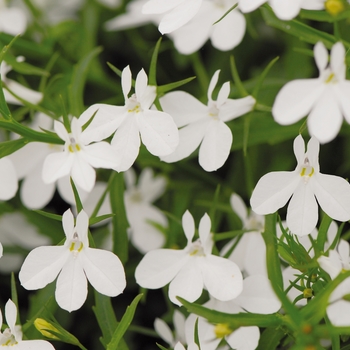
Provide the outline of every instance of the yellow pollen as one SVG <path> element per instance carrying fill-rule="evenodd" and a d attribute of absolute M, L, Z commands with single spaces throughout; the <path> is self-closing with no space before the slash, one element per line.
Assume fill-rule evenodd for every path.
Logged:
<path fill-rule="evenodd" d="M 233 330 L 229 328 L 228 324 L 224 324 L 220 323 L 215 326 L 214 331 L 216 338 L 220 339 L 232 333 Z"/>
<path fill-rule="evenodd" d="M 340 12 L 344 11 L 345 8 L 344 3 L 342 0 L 327 0 L 325 3 L 325 8 L 327 12 L 334 16 L 338 15 Z"/>
<path fill-rule="evenodd" d="M 326 80 L 325 83 L 330 83 L 333 79 L 335 75 L 333 74 L 335 73 L 331 73 Z"/>
<path fill-rule="evenodd" d="M 193 250 L 190 254 L 190 256 L 193 256 L 197 254 L 198 253 L 198 249 Z"/>
<path fill-rule="evenodd" d="M 128 109 L 129 114 L 130 113 L 135 112 L 133 113 L 137 113 L 141 112 L 141 109 L 140 104 L 136 104 L 136 106 L 134 108 L 130 109 Z"/>
<path fill-rule="evenodd" d="M 78 243 L 80 243 L 79 247 L 77 250 L 75 246 L 78 242 L 73 242 L 72 241 L 70 248 L 69 247 L 70 251 L 76 251 L 80 252 L 83 248 L 83 243 L 81 242 Z"/>
<path fill-rule="evenodd" d="M 314 173 L 314 169 L 312 166 L 311 170 L 312 169 L 310 173 L 308 174 L 306 174 L 307 168 L 305 167 L 303 167 L 301 172 L 300 175 L 300 176 L 304 177 L 302 176 L 307 176 L 312 177 Z"/>

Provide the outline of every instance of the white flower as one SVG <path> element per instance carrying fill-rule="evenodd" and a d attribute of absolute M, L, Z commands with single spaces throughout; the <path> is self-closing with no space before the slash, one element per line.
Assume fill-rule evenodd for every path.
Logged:
<path fill-rule="evenodd" d="M 70 312 L 79 309 L 85 301 L 87 296 L 87 279 L 98 292 L 111 297 L 119 295 L 124 289 L 126 285 L 125 274 L 123 266 L 118 257 L 111 252 L 99 249 L 90 248 L 88 238 L 88 225 L 89 219 L 86 213 L 82 210 L 78 215 L 76 219 L 76 225 L 74 225 L 74 217 L 69 209 L 63 214 L 62 222 L 66 238 L 64 245 L 60 246 L 53 246 L 39 247 L 30 252 L 23 264 L 19 274 L 19 278 L 23 287 L 29 290 L 33 290 L 40 289 L 55 280 L 58 274 L 55 296 L 58 305 L 62 308 Z"/>
<path fill-rule="evenodd" d="M 180 343 L 182 342 L 177 342 L 175 345 L 174 350 L 186 350 L 186 348 Z M 198 345 L 194 343 L 192 343 L 188 345 L 187 350 L 199 350 Z"/>
<path fill-rule="evenodd" d="M 154 327 L 159 336 L 166 342 L 168 343 L 170 347 L 174 347 L 178 341 L 182 343 L 182 344 L 186 344 L 185 331 L 185 317 L 182 313 L 177 310 L 174 310 L 173 318 L 173 322 L 175 330 L 175 338 L 172 332 L 168 325 L 160 318 L 156 318 L 154 322 Z"/>
<path fill-rule="evenodd" d="M 51 240 L 46 236 L 39 234 L 37 228 L 31 224 L 21 212 L 14 212 L 10 213 L 5 213 L 0 216 L 0 239 L 4 247 L 18 247 L 28 251 L 40 245 L 45 245 L 49 244 Z M 6 253 L 2 258 L 0 262 L 0 271 L 3 273 L 8 273 L 19 270 L 24 260 L 24 254 L 20 252 L 12 252 L 10 253 Z M 2 256 L 2 249 L 1 254 Z"/>
<path fill-rule="evenodd" d="M 239 10 L 235 9 L 227 14 L 223 19 L 216 23 L 235 3 L 235 0 L 204 0 L 197 14 L 185 25 L 169 34 L 173 40 L 176 48 L 180 53 L 188 55 L 197 51 L 205 44 L 208 39 L 211 39 L 212 45 L 219 50 L 224 51 L 230 50 L 237 46 L 242 40 L 244 36 L 246 28 L 246 23 L 245 18 Z"/>
<path fill-rule="evenodd" d="M 178 144 L 178 131 L 172 118 L 169 114 L 156 110 L 149 110 L 156 97 L 156 87 L 147 85 L 148 79 L 146 74 L 143 69 L 139 72 L 136 78 L 135 89 L 135 93 L 128 97 L 132 84 L 132 78 L 129 65 L 122 71 L 122 87 L 125 100 L 125 106 L 113 106 L 105 104 L 96 104 L 91 106 L 82 114 L 81 119 L 85 122 L 89 120 L 94 113 L 96 113 L 93 120 L 84 132 L 84 137 L 97 141 L 101 140 L 106 138 L 115 132 L 111 144 L 119 157 L 120 163 L 117 168 L 118 171 L 124 171 L 129 169 L 136 159 L 139 152 L 140 142 L 140 135 L 143 142 L 150 153 L 157 156 L 164 156 L 173 152 Z"/>
<path fill-rule="evenodd" d="M 158 29 L 162 34 L 166 34 L 171 32 L 179 28 L 185 24 L 189 21 L 196 15 L 200 8 L 203 0 L 149 0 L 143 7 L 142 13 L 147 14 L 164 14 L 164 16 L 160 22 Z"/>
<path fill-rule="evenodd" d="M 58 192 L 65 201 L 72 205 L 75 203 L 74 196 L 68 175 L 58 179 L 57 181 L 49 183 L 44 183 L 42 176 L 43 165 L 47 156 L 52 153 L 62 152 L 65 146 L 53 144 L 47 144 L 40 142 L 30 142 L 20 149 L 9 155 L 9 156 L 15 167 L 19 180 L 23 179 L 20 190 L 20 197 L 23 204 L 30 209 L 39 209 L 45 207 L 50 201 L 54 195 L 57 184 Z M 40 129 L 51 130 L 53 126 L 53 119 L 42 113 L 37 113 L 32 123 L 29 125 L 32 129 L 40 131 Z M 81 199 L 86 198 L 87 192 L 83 190 L 76 184 Z"/>
<path fill-rule="evenodd" d="M 223 248 L 220 253 L 221 256 L 225 256 L 235 243 L 236 245 L 234 249 L 228 258 L 236 263 L 239 267 L 241 271 L 243 271 L 249 275 L 260 274 L 267 276 L 266 257 L 266 246 L 263 238 L 261 234 L 264 229 L 264 224 L 265 220 L 263 216 L 257 214 L 252 211 L 248 214 L 247 208 L 241 197 L 236 194 L 232 194 L 230 198 L 231 207 L 241 220 L 242 224 L 244 230 L 251 230 L 253 231 L 244 233 L 239 239 L 238 244 L 236 238 L 227 243 Z"/>
<path fill-rule="evenodd" d="M 25 11 L 21 7 L 11 6 L 11 7 L 7 5 L 8 1 L 4 0 L 0 0 L 0 32 L 7 33 L 13 35 L 23 34 L 26 30 L 27 26 L 27 19 Z"/>
<path fill-rule="evenodd" d="M 169 290 L 169 297 L 172 302 L 178 305 L 182 305 L 175 297 L 179 296 L 191 302 L 197 300 L 200 296 L 204 287 L 206 288 L 211 295 L 218 299 L 223 301 L 232 299 L 236 297 L 241 293 L 243 285 L 242 275 L 236 264 L 231 261 L 211 254 L 213 242 L 210 232 L 211 224 L 209 216 L 206 213 L 202 218 L 199 225 L 199 240 L 192 242 L 195 231 L 194 220 L 190 213 L 186 211 L 182 219 L 183 228 L 187 239 L 187 245 L 183 250 L 159 249 L 148 252 L 143 258 L 137 267 L 135 272 L 136 282 L 142 287 L 150 289 L 155 289 L 160 288 L 170 283 Z"/>
<path fill-rule="evenodd" d="M 151 250 L 159 248 L 163 246 L 165 242 L 165 236 L 154 226 L 149 221 L 155 222 L 163 227 L 168 227 L 168 222 L 166 216 L 156 207 L 152 203 L 164 193 L 166 184 L 166 179 L 161 176 L 154 177 L 153 171 L 149 168 L 145 168 L 140 175 L 137 187 L 134 170 L 130 169 L 125 173 L 126 187 L 124 194 L 124 200 L 127 218 L 130 225 L 130 238 L 133 244 L 140 252 L 145 253 Z"/>
<path fill-rule="evenodd" d="M 100 142 L 89 145 L 92 140 L 85 136 L 81 126 L 79 119 L 73 118 L 71 124 L 71 131 L 69 134 L 63 124 L 57 121 L 53 122 L 55 131 L 61 139 L 65 141 L 65 146 L 63 152 L 49 154 L 45 159 L 43 166 L 42 175 L 44 183 L 52 183 L 65 176 L 70 175 L 76 184 L 85 191 L 90 192 L 95 184 L 96 174 L 94 168 L 105 168 L 112 169 L 118 166 L 117 156 L 111 146 L 106 142 Z"/>
<path fill-rule="evenodd" d="M 14 197 L 17 191 L 18 187 L 18 183 L 17 174 L 14 166 L 11 160 L 7 157 L 0 158 L 0 200 L 8 200 Z"/>
<path fill-rule="evenodd" d="M 350 326 L 350 302 L 342 297 L 350 294 L 350 278 L 347 278 L 338 285 L 332 293 L 329 299 L 329 305 L 326 311 L 331 323 L 335 326 L 342 327 L 346 327 Z M 341 239 L 336 250 L 329 250 L 329 257 L 324 256 L 318 257 L 318 262 L 322 269 L 326 271 L 333 280 L 343 269 L 350 270 L 350 250 L 349 243 Z"/>
<path fill-rule="evenodd" d="M 11 92 L 12 92 L 20 98 L 29 102 L 32 104 L 37 104 L 42 100 L 43 96 L 42 92 L 35 91 L 13 80 L 6 77 L 7 73 L 9 73 L 13 68 L 4 61 L 2 61 L 0 66 L 1 78 L 4 85 L 5 89 L 3 89 L 5 99 L 7 103 L 18 105 L 23 105 L 23 103 L 14 96 Z M 20 56 L 16 58 L 18 62 L 24 61 L 24 57 Z"/>
<path fill-rule="evenodd" d="M 323 43 L 319 41 L 314 48 L 314 55 L 317 66 L 319 70 L 319 77 L 314 79 L 301 79 L 292 81 L 286 84 L 280 91 L 276 97 L 272 110 L 273 115 L 275 120 L 282 125 L 286 125 L 294 123 L 308 114 L 307 122 L 310 135 L 314 136 L 322 143 L 328 142 L 334 139 L 340 130 L 344 116 L 348 123 L 350 123 L 350 102 L 348 97 L 350 94 L 350 81 L 345 80 L 346 67 L 345 62 L 345 50 L 343 44 L 339 42 L 333 45 L 330 57 L 330 63 L 328 66 L 328 53 Z"/>
<path fill-rule="evenodd" d="M 278 18 L 284 20 L 290 20 L 297 16 L 301 8 L 317 10 L 325 7 L 320 7 L 320 1 L 310 0 L 238 0 L 239 7 L 244 13 L 253 11 L 259 7 L 267 1 L 271 7 Z"/>
<path fill-rule="evenodd" d="M 0 347 L 8 347 L 12 349 L 23 350 L 28 350 L 32 349 L 39 350 L 54 350 L 54 348 L 48 341 L 42 340 L 22 340 L 22 332 L 20 326 L 16 325 L 17 313 L 17 307 L 10 298 L 5 305 L 5 314 L 8 327 L 2 332 L 0 332 Z M 3 318 L 1 310 L 0 311 L 0 329 L 2 325 Z"/>
<path fill-rule="evenodd" d="M 281 308 L 281 304 L 276 296 L 267 277 L 262 275 L 252 275 L 243 280 L 243 292 L 236 298 L 229 301 L 220 301 L 212 298 L 203 305 L 207 308 L 234 315 L 238 313 L 250 312 L 262 314 L 269 314 L 277 312 Z M 212 325 L 204 318 L 191 314 L 187 319 L 185 324 L 186 338 L 189 342 L 194 341 L 195 321 L 198 317 L 198 334 L 201 350 L 216 350 L 223 337 L 232 348 L 238 350 L 253 350 L 257 347 L 260 336 L 259 328 L 255 326 L 245 327 L 240 327 L 234 330 L 223 324 Z"/>
<path fill-rule="evenodd" d="M 162 156 L 161 159 L 167 162 L 175 162 L 183 159 L 187 157 L 199 146 L 199 163 L 205 171 L 214 171 L 223 166 L 229 155 L 232 142 L 232 133 L 229 127 L 225 123 L 242 115 L 250 111 L 253 107 L 255 103 L 255 99 L 250 96 L 237 100 L 229 99 L 230 86 L 228 81 L 221 87 L 216 102 L 212 98 L 213 91 L 218 81 L 219 73 L 217 69 L 212 78 L 208 90 L 208 103 L 206 106 L 188 93 L 181 91 L 170 92 L 160 99 L 163 110 L 167 112 L 173 116 L 176 124 L 180 128 L 179 133 L 180 140 L 178 146 L 174 152 L 168 156 Z"/>
<path fill-rule="evenodd" d="M 319 155 L 319 143 L 316 138 L 312 137 L 308 144 L 306 153 L 303 139 L 300 134 L 294 141 L 294 152 L 298 163 L 296 169 L 290 172 L 281 171 L 268 173 L 261 178 L 254 189 L 250 202 L 252 208 L 257 214 L 264 215 L 276 212 L 280 208 L 284 206 L 292 196 L 287 211 L 287 225 L 291 232 L 301 236 L 310 234 L 316 226 L 318 219 L 318 210 L 317 201 L 324 212 L 332 218 L 341 221 L 346 221 L 350 219 L 350 185 L 346 180 L 340 177 L 331 175 L 326 175 L 319 172 L 318 153 Z"/>

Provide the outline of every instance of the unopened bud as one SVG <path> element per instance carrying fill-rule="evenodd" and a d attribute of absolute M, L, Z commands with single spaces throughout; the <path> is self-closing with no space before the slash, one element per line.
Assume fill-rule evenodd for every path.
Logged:
<path fill-rule="evenodd" d="M 345 8 L 344 3 L 342 0 L 327 0 L 325 3 L 325 8 L 327 12 L 334 16 L 338 15 L 340 12 L 344 11 Z"/>
<path fill-rule="evenodd" d="M 41 318 L 38 318 L 34 320 L 34 325 L 39 332 L 44 336 L 48 338 L 58 340 L 59 338 L 52 333 L 60 333 L 58 329 L 53 326 L 52 324 Z"/>

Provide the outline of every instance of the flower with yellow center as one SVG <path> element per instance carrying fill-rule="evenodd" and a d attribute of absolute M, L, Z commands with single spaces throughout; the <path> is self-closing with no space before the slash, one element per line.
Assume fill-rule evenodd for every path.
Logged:
<path fill-rule="evenodd" d="M 211 223 L 209 216 L 205 214 L 200 221 L 199 228 L 199 239 L 192 242 L 195 231 L 194 219 L 190 213 L 186 211 L 182 218 L 182 225 L 188 242 L 186 247 L 182 250 L 162 249 L 152 250 L 146 254 L 137 267 L 135 273 L 136 281 L 142 288 L 155 289 L 160 288 L 169 283 L 169 297 L 172 302 L 178 305 L 182 305 L 176 297 L 179 296 L 191 302 L 193 302 L 199 298 L 202 293 L 203 288 L 206 288 L 211 295 L 218 299 L 223 301 L 230 300 L 236 297 L 241 293 L 243 286 L 243 280 L 242 275 L 237 265 L 231 261 L 211 254 L 214 243 L 210 233 Z"/>
<path fill-rule="evenodd" d="M 29 290 L 41 289 L 58 277 L 56 285 L 56 290 L 55 294 L 56 300 L 60 307 L 70 312 L 79 309 L 85 301 L 87 296 L 87 279 L 99 293 L 109 296 L 117 296 L 124 290 L 126 283 L 124 269 L 118 257 L 111 252 L 99 249 L 90 248 L 88 238 L 88 227 L 89 219 L 86 213 L 82 210 L 78 215 L 76 219 L 76 225 L 74 225 L 74 218 L 72 213 L 69 208 L 63 215 L 62 222 L 66 238 L 64 245 L 60 246 L 47 246 L 39 247 L 31 251 L 25 260 L 19 274 L 19 278 L 23 287 Z"/>
<path fill-rule="evenodd" d="M 300 236 L 310 234 L 316 226 L 318 219 L 318 207 L 317 202 L 325 213 L 335 220 L 346 221 L 350 219 L 350 184 L 344 179 L 340 177 L 331 175 L 327 175 L 320 173 L 318 160 L 319 148 L 319 141 L 314 137 L 311 138 L 308 144 L 306 153 L 303 138 L 299 135 L 294 141 L 294 152 L 298 163 L 296 169 L 290 172 L 272 172 L 265 175 L 258 182 L 254 190 L 250 201 L 252 209 L 258 214 L 263 215 L 273 213 L 283 206 L 290 200 L 287 211 L 287 225 L 291 232 Z"/>
<path fill-rule="evenodd" d="M 287 83 L 279 92 L 276 97 L 272 110 L 273 117 L 277 123 L 284 125 L 293 124 L 305 116 L 308 116 L 307 123 L 310 135 L 314 136 L 322 143 L 326 143 L 334 139 L 340 130 L 344 117 L 349 124 L 350 122 L 350 101 L 348 96 L 350 95 L 350 81 L 346 79 L 345 48 L 341 42 L 334 44 L 331 50 L 330 61 L 328 65 L 328 54 L 327 50 L 322 42 L 318 42 L 314 48 L 314 55 L 317 66 L 319 70 L 319 77 L 311 79 L 298 79 Z"/>

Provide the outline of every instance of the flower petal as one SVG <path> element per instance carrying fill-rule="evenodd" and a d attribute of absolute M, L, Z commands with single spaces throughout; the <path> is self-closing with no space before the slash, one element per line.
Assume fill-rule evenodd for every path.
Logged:
<path fill-rule="evenodd" d="M 128 99 L 128 95 L 131 89 L 132 83 L 132 75 L 129 64 L 128 66 L 125 67 L 122 72 L 121 81 L 122 88 L 125 101 L 129 100 Z"/>
<path fill-rule="evenodd" d="M 326 68 L 328 64 L 328 59 L 329 57 L 327 49 L 321 41 L 320 41 L 316 43 L 313 50 L 314 52 L 314 58 L 317 66 L 320 72 L 324 71 Z"/>
<path fill-rule="evenodd" d="M 44 183 L 52 183 L 60 178 L 70 174 L 74 161 L 74 154 L 67 152 L 61 152 L 59 153 L 54 153 L 50 154 L 45 158 L 42 171 L 42 176 Z"/>
<path fill-rule="evenodd" d="M 260 215 L 264 215 L 276 212 L 280 208 L 284 206 L 292 195 L 300 181 L 300 177 L 295 171 L 291 172 L 284 172 L 272 172 L 265 175 L 259 180 L 252 194 L 250 201 L 251 206 L 253 211 Z"/>
<path fill-rule="evenodd" d="M 69 256 L 69 250 L 64 246 L 44 246 L 36 248 L 29 253 L 25 260 L 19 273 L 19 279 L 23 287 L 29 290 L 34 290 L 42 288 L 53 281 L 57 276 L 66 262 Z"/>
<path fill-rule="evenodd" d="M 87 280 L 82 266 L 79 257 L 75 258 L 72 254 L 69 254 L 69 258 L 58 277 L 56 285 L 55 297 L 58 304 L 61 308 L 66 310 L 70 312 L 79 309 L 84 303 L 86 299 L 88 290 L 87 285 Z"/>
<path fill-rule="evenodd" d="M 136 282 L 143 288 L 154 289 L 160 288 L 168 284 L 176 275 L 182 267 L 186 264 L 188 257 L 186 253 L 182 250 L 158 249 L 147 253 L 136 268 L 135 273 Z"/>
<path fill-rule="evenodd" d="M 227 337 L 226 338 L 227 341 L 230 346 L 231 347 L 237 350 L 255 350 L 257 347 L 259 342 L 260 336 L 260 332 L 258 327 L 254 326 L 251 326 L 247 327 L 240 327 L 232 333 Z"/>
<path fill-rule="evenodd" d="M 154 329 L 163 340 L 170 345 L 172 345 L 174 342 L 174 338 L 171 330 L 167 324 L 162 319 L 158 318 L 156 318 L 154 322 Z"/>
<path fill-rule="evenodd" d="M 331 175 L 327 175 L 319 173 L 315 179 L 313 184 L 314 188 L 314 192 L 318 202 L 322 209 L 331 217 L 336 220 L 342 221 L 346 221 L 350 219 L 350 204 L 349 200 L 350 196 L 350 184 L 344 179 L 340 177 Z"/>
<path fill-rule="evenodd" d="M 227 259 L 212 255 L 207 255 L 206 257 L 201 259 L 200 264 L 201 271 L 203 276 L 204 284 L 209 293 L 215 298 L 222 301 L 227 301 L 235 298 L 242 292 L 243 286 L 243 280 L 241 272 L 235 263 Z"/>
<path fill-rule="evenodd" d="M 42 340 L 25 340 L 16 344 L 16 350 L 55 350 L 55 349 L 48 341 Z"/>
<path fill-rule="evenodd" d="M 119 258 L 111 252 L 100 249 L 87 248 L 82 252 L 81 257 L 83 268 L 87 278 L 93 287 L 100 293 L 112 297 L 119 295 L 125 289 L 126 283 L 124 268 Z"/>
<path fill-rule="evenodd" d="M 256 100 L 251 96 L 246 96 L 246 97 L 238 99 L 232 100 L 234 99 L 229 99 L 222 105 L 221 106 L 219 112 L 219 118 L 224 122 L 226 122 L 236 118 L 245 114 L 252 110 L 254 105 L 255 105 Z"/>
<path fill-rule="evenodd" d="M 9 158 L 5 157 L 0 159 L 0 200 L 8 200 L 15 196 L 16 192 L 17 192 L 18 186 L 17 176 L 14 165 L 13 164 Z"/>
<path fill-rule="evenodd" d="M 297 16 L 300 10 L 301 4 L 303 0 L 269 0 L 270 5 L 274 11 L 277 17 L 282 20 L 290 20 Z"/>
<path fill-rule="evenodd" d="M 209 123 L 201 145 L 199 151 L 199 163 L 206 172 L 214 171 L 222 167 L 226 161 L 229 156 L 233 138 L 232 133 L 230 129 L 226 124 L 218 120 L 214 120 Z"/>
<path fill-rule="evenodd" d="M 187 209 L 186 211 L 182 217 L 182 224 L 186 238 L 187 238 L 188 243 L 192 242 L 193 236 L 194 238 L 195 229 L 195 225 L 193 217 L 189 211 Z"/>
<path fill-rule="evenodd" d="M 248 217 L 247 208 L 244 202 L 240 196 L 235 193 L 233 193 L 230 198 L 230 203 L 233 210 L 241 220 L 243 222 L 242 223 L 243 228 L 246 224 L 246 222 Z"/>
<path fill-rule="evenodd" d="M 84 159 L 83 154 L 75 153 L 74 156 L 74 160 L 72 165 L 71 176 L 74 182 L 85 191 L 90 192 L 94 186 L 96 177 L 96 173 L 93 167 Z"/>
<path fill-rule="evenodd" d="M 239 0 L 239 9 L 243 12 L 245 13 L 254 11 L 256 9 L 268 0 Z"/>
<path fill-rule="evenodd" d="M 17 308 L 13 301 L 10 299 L 9 299 L 6 304 L 5 307 L 5 313 L 7 325 L 8 325 L 12 333 L 15 329 L 15 325 L 17 317 Z"/>

